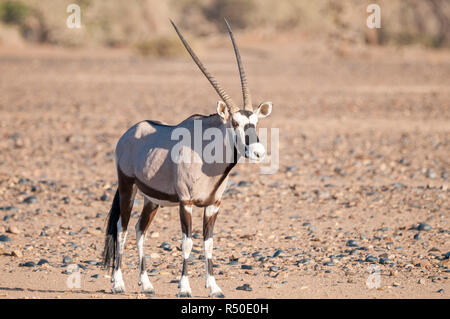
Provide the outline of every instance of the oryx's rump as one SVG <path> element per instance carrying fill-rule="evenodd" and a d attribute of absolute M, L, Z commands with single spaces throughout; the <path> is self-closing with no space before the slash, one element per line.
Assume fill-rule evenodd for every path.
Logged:
<path fill-rule="evenodd" d="M 203 159 L 203 155 L 194 150 L 194 138 L 201 138 L 202 148 L 211 141 L 203 141 L 203 131 L 212 127 L 217 128 L 225 137 L 226 133 L 226 126 L 217 114 L 207 116 L 192 116 L 175 126 L 171 126 L 151 121 L 145 121 L 138 123 L 129 129 L 120 139 L 116 148 L 116 161 L 117 169 L 123 174 L 134 179 L 140 191 L 157 204 L 165 206 L 176 205 L 181 201 L 191 201 L 199 206 L 203 206 L 213 203 L 220 198 L 225 188 L 227 175 L 234 163 L 226 163 L 225 157 L 222 163 L 206 163 Z M 172 132 L 178 128 L 186 129 L 190 134 L 190 145 L 183 146 L 181 151 L 197 161 L 175 163 L 171 155 L 172 148 L 180 141 L 172 137 Z M 194 121 L 201 121 L 201 136 L 195 136 L 194 127 Z M 225 156 L 225 141 L 222 142 Z"/>

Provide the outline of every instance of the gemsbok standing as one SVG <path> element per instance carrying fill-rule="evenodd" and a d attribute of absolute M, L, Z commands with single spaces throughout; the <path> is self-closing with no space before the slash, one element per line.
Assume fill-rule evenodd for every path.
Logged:
<path fill-rule="evenodd" d="M 179 206 L 182 235 L 182 254 L 183 260 L 178 297 L 191 297 L 191 290 L 188 277 L 187 262 L 193 245 L 192 236 L 192 216 L 193 206 L 204 207 L 203 227 L 204 247 L 206 266 L 206 286 L 209 290 L 209 297 L 225 297 L 213 277 L 212 253 L 213 249 L 213 229 L 220 205 L 222 196 L 227 184 L 228 174 L 242 156 L 256 162 L 261 161 L 265 154 L 265 147 L 259 141 L 256 131 L 257 119 L 267 117 L 272 111 L 272 102 L 261 103 L 256 110 L 253 110 L 246 77 L 239 52 L 233 34 L 227 21 L 225 20 L 234 48 L 240 75 L 244 106 L 240 109 L 205 67 L 182 36 L 175 24 L 171 22 L 182 42 L 194 61 L 212 85 L 222 100 L 217 103 L 217 113 L 207 116 L 193 115 L 174 127 L 153 121 L 142 121 L 132 127 L 119 139 L 115 151 L 115 158 L 118 177 L 118 187 L 109 213 L 103 257 L 105 266 L 113 267 L 112 282 L 112 293 L 120 293 L 126 291 L 121 270 L 121 261 L 127 235 L 127 229 L 137 188 L 144 194 L 144 206 L 136 227 L 136 240 L 139 262 L 139 283 L 144 293 L 155 293 L 147 274 L 144 253 L 144 242 L 147 231 L 157 211 L 159 206 Z M 172 139 L 172 133 L 178 128 L 186 129 L 194 135 L 194 121 L 201 121 L 202 132 L 210 128 L 222 131 L 224 151 L 226 147 L 226 130 L 230 131 L 234 144 L 232 160 L 211 162 L 203 160 L 202 156 L 194 148 L 187 146 L 180 149 L 180 155 L 188 155 L 197 160 L 191 161 L 174 161 L 170 153 L 177 141 Z"/>

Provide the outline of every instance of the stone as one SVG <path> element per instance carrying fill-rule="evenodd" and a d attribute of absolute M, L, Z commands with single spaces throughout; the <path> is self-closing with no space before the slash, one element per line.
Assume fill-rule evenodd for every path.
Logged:
<path fill-rule="evenodd" d="M 368 262 L 378 262 L 378 258 L 374 256 L 369 255 L 369 256 L 366 257 L 365 261 Z"/>
<path fill-rule="evenodd" d="M 279 255 L 284 251 L 280 249 L 276 251 L 272 257 L 274 258 L 279 256 Z"/>
<path fill-rule="evenodd" d="M 242 286 L 238 286 L 236 289 L 236 290 L 251 291 L 252 291 L 252 289 L 249 284 L 243 284 Z"/>
<path fill-rule="evenodd" d="M 19 264 L 19 267 L 35 267 L 36 265 L 34 262 L 30 261 L 27 262 Z"/>
<path fill-rule="evenodd" d="M 4 235 L 0 235 L 0 242 L 10 242 L 11 240 L 8 236 Z"/>
<path fill-rule="evenodd" d="M 349 240 L 346 242 L 346 246 L 351 247 L 357 247 L 359 246 L 356 240 Z"/>
<path fill-rule="evenodd" d="M 39 202 L 38 201 L 38 200 L 36 196 L 28 196 L 30 197 L 26 197 L 23 201 L 23 203 L 30 204 Z"/>
<path fill-rule="evenodd" d="M 9 226 L 7 230 L 8 233 L 15 234 L 19 234 L 20 232 L 20 231 L 17 227 L 13 226 Z"/>
<path fill-rule="evenodd" d="M 417 230 L 422 231 L 428 231 L 432 229 L 432 227 L 426 223 L 421 223 L 417 226 Z"/>
<path fill-rule="evenodd" d="M 13 250 L 10 255 L 15 257 L 19 257 L 19 258 L 23 256 L 22 252 L 19 250 Z"/>
<path fill-rule="evenodd" d="M 237 184 L 237 187 L 248 187 L 252 185 L 252 183 L 248 181 L 243 181 L 245 180 L 241 181 Z"/>
<path fill-rule="evenodd" d="M 49 263 L 48 260 L 44 259 L 40 259 L 37 264 L 38 265 L 40 266 L 44 264 L 48 264 Z"/>

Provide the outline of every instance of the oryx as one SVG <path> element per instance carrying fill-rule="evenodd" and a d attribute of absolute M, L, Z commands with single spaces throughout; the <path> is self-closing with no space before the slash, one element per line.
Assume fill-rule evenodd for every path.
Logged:
<path fill-rule="evenodd" d="M 174 127 L 153 121 L 142 121 L 132 127 L 119 139 L 115 151 L 115 159 L 118 178 L 118 187 L 109 213 L 103 257 L 105 266 L 113 266 L 112 279 L 113 283 L 112 292 L 117 293 L 125 291 L 121 270 L 121 259 L 127 234 L 127 229 L 137 188 L 144 194 L 144 207 L 136 226 L 136 230 L 139 265 L 139 283 L 144 293 L 154 293 L 154 289 L 147 276 L 144 253 L 144 242 L 146 234 L 159 206 L 179 206 L 182 235 L 182 252 L 183 262 L 178 297 L 191 297 L 191 290 L 188 279 L 187 262 L 193 245 L 191 225 L 193 206 L 204 207 L 203 228 L 204 246 L 206 265 L 206 287 L 210 289 L 209 297 L 225 297 L 213 277 L 212 251 L 213 247 L 213 228 L 219 209 L 221 198 L 227 184 L 228 175 L 241 156 L 256 161 L 261 161 L 265 154 L 265 147 L 259 142 L 256 132 L 256 126 L 259 118 L 263 118 L 271 114 L 272 102 L 261 103 L 256 110 L 253 110 L 245 73 L 232 31 L 225 20 L 233 45 L 239 69 L 244 103 L 243 110 L 238 107 L 201 62 L 181 34 L 175 24 L 171 22 L 182 42 L 194 61 L 215 89 L 222 100 L 217 103 L 217 113 L 207 116 L 193 115 Z M 198 160 L 192 162 L 174 161 L 171 155 L 171 150 L 178 141 L 172 139 L 172 133 L 178 128 L 184 128 L 193 133 L 195 121 L 201 121 L 202 129 L 214 128 L 225 134 L 226 129 L 231 131 L 235 143 L 233 161 L 227 161 L 208 163 L 193 148 L 187 147 L 180 149 L 180 153 L 191 155 Z M 222 143 L 225 149 L 226 141 L 225 137 Z"/>

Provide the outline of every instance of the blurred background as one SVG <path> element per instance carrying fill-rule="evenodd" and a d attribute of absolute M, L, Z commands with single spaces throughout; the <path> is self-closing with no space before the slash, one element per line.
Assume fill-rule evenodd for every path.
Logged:
<path fill-rule="evenodd" d="M 136 54 L 170 56 L 179 53 L 180 46 L 168 21 L 169 17 L 192 35 L 201 38 L 225 32 L 223 21 L 223 17 L 227 17 L 235 31 L 245 31 L 256 36 L 279 37 L 283 34 L 301 33 L 311 37 L 325 39 L 331 42 L 342 41 L 350 44 L 389 45 L 420 45 L 432 48 L 450 47 L 450 0 L 382 0 L 378 1 L 352 0 L 313 0 L 168 0 L 164 1 L 152 0 L 105 0 L 0 0 L 0 45 L 48 44 L 57 46 L 80 47 L 126 47 L 135 49 Z M 382 9 L 382 28 L 373 30 L 364 27 L 367 16 L 366 7 L 371 3 L 377 3 Z M 68 29 L 65 22 L 69 14 L 65 10 L 71 2 L 80 5 L 82 29 Z"/>

